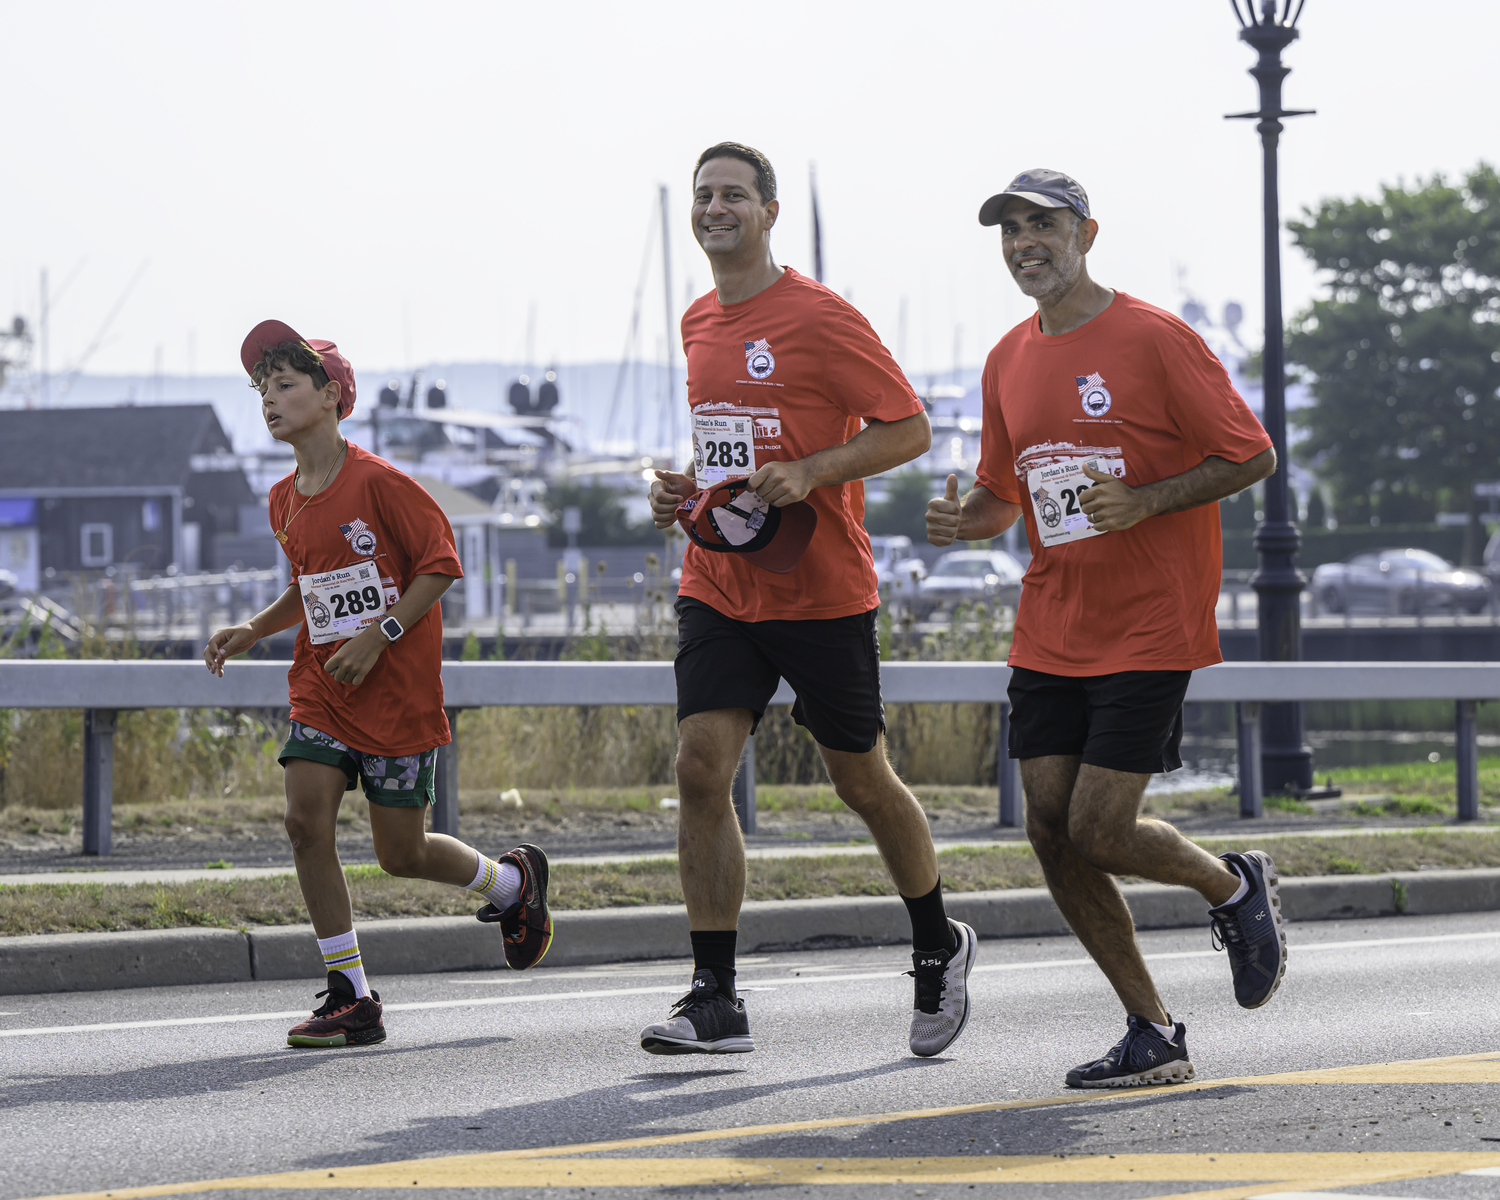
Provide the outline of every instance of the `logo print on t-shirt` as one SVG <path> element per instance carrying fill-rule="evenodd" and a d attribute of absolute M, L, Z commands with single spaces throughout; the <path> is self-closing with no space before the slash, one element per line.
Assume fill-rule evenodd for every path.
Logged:
<path fill-rule="evenodd" d="M 744 346 L 748 372 L 755 380 L 762 380 L 770 376 L 775 368 L 775 360 L 768 343 L 764 338 L 756 341 L 745 341 Z"/>
<path fill-rule="evenodd" d="M 1083 409 L 1090 417 L 1099 417 L 1108 412 L 1112 404 L 1111 394 L 1104 385 L 1104 381 L 1098 373 L 1093 373 L 1085 377 L 1081 376 L 1075 377 Z"/>
<path fill-rule="evenodd" d="M 361 519 L 357 518 L 350 523 L 340 526 L 340 530 L 356 552 L 362 555 L 369 555 L 374 553 L 377 543 L 375 535 Z"/>
<path fill-rule="evenodd" d="M 1055 528 L 1060 522 L 1062 518 L 1062 511 L 1056 500 L 1052 498 L 1048 490 L 1044 487 L 1038 487 L 1032 494 L 1037 513 L 1049 528 Z"/>

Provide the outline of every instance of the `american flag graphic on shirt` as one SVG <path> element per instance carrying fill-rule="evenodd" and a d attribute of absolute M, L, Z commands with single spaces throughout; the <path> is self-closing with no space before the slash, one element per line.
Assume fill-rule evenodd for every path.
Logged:
<path fill-rule="evenodd" d="M 1085 377 L 1081 376 L 1075 377 L 1076 383 L 1081 396 L 1088 388 L 1097 386 L 1101 387 L 1105 384 L 1102 376 L 1098 373 L 1093 373 Z"/>
<path fill-rule="evenodd" d="M 368 530 L 369 526 L 359 518 L 355 518 L 351 523 L 340 526 L 340 530 L 343 535 L 352 542 L 356 534 Z"/>

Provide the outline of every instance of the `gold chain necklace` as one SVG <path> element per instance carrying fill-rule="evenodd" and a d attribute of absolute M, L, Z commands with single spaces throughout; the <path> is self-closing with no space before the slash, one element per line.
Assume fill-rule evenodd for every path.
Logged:
<path fill-rule="evenodd" d="M 279 531 L 275 532 L 276 539 L 283 545 L 289 540 L 287 531 L 295 517 L 303 511 L 315 496 L 321 492 L 328 482 L 334 470 L 342 460 L 347 450 L 347 440 L 343 440 L 339 453 L 334 460 L 317 489 L 306 498 L 301 506 L 289 516 L 287 521 Z M 295 496 L 297 482 L 300 477 L 300 466 L 294 474 L 293 492 Z"/>

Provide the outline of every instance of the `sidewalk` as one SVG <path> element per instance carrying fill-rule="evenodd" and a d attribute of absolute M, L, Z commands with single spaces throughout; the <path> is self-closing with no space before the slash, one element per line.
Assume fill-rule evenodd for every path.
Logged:
<path fill-rule="evenodd" d="M 0 874 L 0 886 L 56 885 L 89 883 L 119 885 L 175 883 L 203 880 L 255 879 L 295 874 L 294 868 L 290 864 L 264 867 L 127 869 L 92 867 L 25 873 Z M 1385 828 L 1345 825 L 1259 832 L 1240 822 L 1220 830 L 1194 829 L 1190 834 L 1196 841 L 1206 838 L 1231 839 L 1237 834 L 1264 840 L 1292 838 L 1362 836 L 1376 835 L 1398 837 L 1437 829 L 1476 835 L 1500 835 L 1500 826 L 1476 824 Z M 792 845 L 746 846 L 746 859 L 776 859 L 839 856 L 865 856 L 879 853 L 871 841 L 835 843 L 800 842 Z M 548 855 L 551 866 L 579 866 L 629 863 L 655 859 L 676 860 L 676 851 L 659 850 L 633 853 L 586 855 Z M 1027 844 L 1019 831 L 1007 831 L 1007 835 L 985 839 L 963 838 L 935 842 L 939 853 L 954 849 L 986 849 Z"/>
<path fill-rule="evenodd" d="M 324 966 L 310 925 L 247 929 L 184 929 L 0 938 L 0 994 L 25 994 L 281 979 L 321 979 Z M 1500 869 L 1408 872 L 1377 876 L 1332 876 L 1283 879 L 1280 889 L 1283 911 L 1292 922 L 1500 911 Z M 751 902 L 742 909 L 739 945 L 744 954 L 779 949 L 905 944 L 910 936 L 909 918 L 899 896 Z M 687 916 L 679 905 L 556 912 L 556 936 L 543 968 L 685 957 L 689 946 Z M 464 916 L 361 922 L 359 931 L 362 955 L 382 974 L 504 969 L 503 947 L 496 928 Z M 1062 935 L 1069 930 L 1045 889 L 1013 889 L 1004 891 L 950 893 L 945 899 L 949 913 L 973 926 L 981 938 Z M 1191 890 L 1139 883 L 1122 888 L 1139 929 L 1208 927 L 1205 901 Z"/>

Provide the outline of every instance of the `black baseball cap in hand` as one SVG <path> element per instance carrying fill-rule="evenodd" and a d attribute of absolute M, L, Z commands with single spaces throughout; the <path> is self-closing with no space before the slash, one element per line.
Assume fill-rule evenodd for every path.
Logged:
<path fill-rule="evenodd" d="M 980 225 L 991 226 L 1000 223 L 1002 210 L 1007 199 L 1013 196 L 1026 199 L 1044 207 L 1057 208 L 1070 208 L 1082 219 L 1090 218 L 1088 197 L 1083 187 L 1075 180 L 1061 172 L 1045 169 L 1035 169 L 1018 174 L 1005 189 L 986 200 L 979 211 Z"/>

